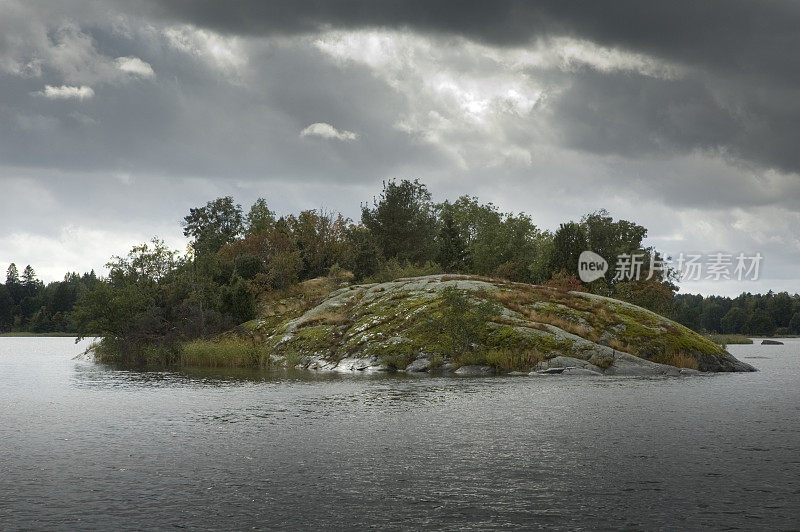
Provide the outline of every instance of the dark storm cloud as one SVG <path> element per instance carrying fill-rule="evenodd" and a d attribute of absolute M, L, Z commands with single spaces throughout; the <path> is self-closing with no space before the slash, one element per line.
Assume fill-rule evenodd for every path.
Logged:
<path fill-rule="evenodd" d="M 690 0 L 665 2 L 644 2 L 636 0 L 605 2 L 594 2 L 559 0 L 533 2 L 513 0 L 458 2 L 439 0 L 388 1 L 364 0 L 337 1 L 295 0 L 256 2 L 245 0 L 143 0 L 142 5 L 163 16 L 237 34 L 254 34 L 314 32 L 329 26 L 341 28 L 385 27 L 454 34 L 497 45 L 517 45 L 526 43 L 532 38 L 553 35 L 570 35 L 586 38 L 605 45 L 632 48 L 671 59 L 720 68 L 729 71 L 745 70 L 748 75 L 761 72 L 796 81 L 800 72 L 790 67 L 800 65 L 800 57 L 787 57 L 786 52 L 797 48 L 800 40 L 797 30 L 800 19 L 800 4 L 791 1 L 775 2 L 735 1 L 717 2 Z"/>
<path fill-rule="evenodd" d="M 610 76 L 590 70 L 573 74 L 573 81 L 554 103 L 554 115 L 559 118 L 555 125 L 562 133 L 563 143 L 577 149 L 597 153 L 613 152 L 633 158 L 651 157 L 661 152 L 688 151 L 695 149 L 712 151 L 738 141 L 740 128 L 745 127 L 742 119 L 721 106 L 705 86 L 693 79 L 662 80 L 636 76 Z"/>
<path fill-rule="evenodd" d="M 147 12 L 173 20 L 189 22 L 228 33 L 253 35 L 310 33 L 327 28 L 384 27 L 458 36 L 499 46 L 524 45 L 533 39 L 567 35 L 599 44 L 643 53 L 689 67 L 688 82 L 658 87 L 628 83 L 622 88 L 624 96 L 635 102 L 651 103 L 654 91 L 662 91 L 664 98 L 679 102 L 668 109 L 660 107 L 644 113 L 666 116 L 638 116 L 637 110 L 613 109 L 621 94 L 597 91 L 595 99 L 608 98 L 611 102 L 602 104 L 610 112 L 629 114 L 642 130 L 627 129 L 631 122 L 609 136 L 608 131 L 616 126 L 615 115 L 591 113 L 572 135 L 605 137 L 599 141 L 608 152 L 631 152 L 641 147 L 644 138 L 660 137 L 670 147 L 681 145 L 688 149 L 718 148 L 761 165 L 795 172 L 800 170 L 800 152 L 795 147 L 795 127 L 800 119 L 800 55 L 792 52 L 800 48 L 800 2 L 695 1 L 649 2 L 634 1 L 594 2 L 551 1 L 533 2 L 506 0 L 488 2 L 410 1 L 297 1 L 269 2 L 193 0 L 143 1 Z M 580 106 L 579 101 L 563 101 L 562 106 Z M 582 87 L 564 99 L 590 89 Z"/>

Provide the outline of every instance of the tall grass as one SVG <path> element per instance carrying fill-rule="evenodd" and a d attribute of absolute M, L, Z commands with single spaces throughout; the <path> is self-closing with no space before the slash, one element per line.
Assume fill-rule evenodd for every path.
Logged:
<path fill-rule="evenodd" d="M 695 370 L 699 369 L 698 361 L 693 357 L 687 355 L 681 352 L 668 352 L 652 358 L 652 361 L 680 368 L 686 368 Z"/>
<path fill-rule="evenodd" d="M 749 338 L 743 335 L 739 334 L 711 334 L 707 335 L 708 339 L 717 344 L 724 346 L 730 344 L 753 344 L 753 341 Z"/>
<path fill-rule="evenodd" d="M 181 364 L 185 366 L 218 367 L 251 367 L 268 366 L 270 358 L 270 350 L 264 344 L 256 344 L 251 341 L 239 338 L 225 338 L 213 341 L 205 340 L 195 340 L 184 345 L 181 351 Z"/>
<path fill-rule="evenodd" d="M 493 349 L 485 352 L 484 357 L 487 364 L 503 371 L 531 371 L 537 363 L 544 361 L 546 358 L 544 354 L 535 349 L 514 350 L 510 349 Z"/>

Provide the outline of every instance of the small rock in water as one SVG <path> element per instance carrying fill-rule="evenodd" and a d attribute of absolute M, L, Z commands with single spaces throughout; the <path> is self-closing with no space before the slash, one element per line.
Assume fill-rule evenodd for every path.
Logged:
<path fill-rule="evenodd" d="M 426 358 L 418 358 L 412 362 L 405 368 L 406 372 L 427 372 L 429 368 L 430 364 L 430 360 Z"/>
<path fill-rule="evenodd" d="M 552 367 L 554 368 L 550 368 L 542 370 L 535 373 L 542 374 L 562 374 L 568 368 L 560 367 Z"/>
<path fill-rule="evenodd" d="M 595 376 L 599 376 L 603 374 L 589 369 L 574 367 L 568 367 L 564 369 L 563 374 L 576 375 Z"/>
<path fill-rule="evenodd" d="M 761 342 L 761 345 L 784 345 L 783 342 L 778 341 L 774 340 L 766 339 Z"/>
<path fill-rule="evenodd" d="M 469 365 L 465 365 L 467 366 L 462 366 L 455 371 L 455 375 L 466 376 L 479 376 L 492 375 L 496 373 L 495 369 L 489 366 Z"/>

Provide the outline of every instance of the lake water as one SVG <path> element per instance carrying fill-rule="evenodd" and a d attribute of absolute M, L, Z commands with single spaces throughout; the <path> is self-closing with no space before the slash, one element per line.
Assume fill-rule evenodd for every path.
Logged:
<path fill-rule="evenodd" d="M 479 529 L 502 528 L 627 528 L 798 529 L 800 515 L 800 340 L 786 340 L 785 346 L 730 346 L 731 352 L 761 370 L 757 373 L 670 378 L 548 377 L 442 378 L 391 376 L 320 376 L 282 373 L 126 372 L 72 359 L 83 348 L 68 338 L 0 338 L 0 529 L 98 529 L 137 530 L 176 527 L 197 529 L 298 528 Z"/>

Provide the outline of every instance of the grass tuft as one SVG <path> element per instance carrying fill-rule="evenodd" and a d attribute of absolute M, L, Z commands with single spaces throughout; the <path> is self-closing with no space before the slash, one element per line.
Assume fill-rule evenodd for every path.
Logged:
<path fill-rule="evenodd" d="M 544 361 L 546 359 L 545 355 L 536 349 L 514 350 L 516 349 L 492 349 L 485 352 L 484 356 L 485 362 L 489 365 L 497 368 L 502 371 L 531 371 L 537 363 Z"/>
<path fill-rule="evenodd" d="M 184 345 L 181 352 L 181 364 L 185 366 L 220 367 L 263 367 L 269 365 L 270 355 L 269 349 L 263 344 L 256 344 L 251 341 L 238 338 L 225 338 L 214 341 L 204 340 L 194 340 Z"/>
<path fill-rule="evenodd" d="M 652 360 L 656 362 L 681 368 L 686 368 L 695 370 L 699 370 L 698 360 L 682 352 L 672 352 L 670 353 L 662 354 L 655 357 Z"/>

